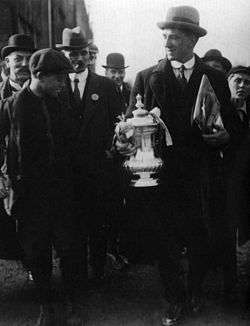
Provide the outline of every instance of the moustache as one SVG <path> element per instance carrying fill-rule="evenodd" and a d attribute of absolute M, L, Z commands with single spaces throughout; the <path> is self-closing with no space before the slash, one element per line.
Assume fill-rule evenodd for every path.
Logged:
<path fill-rule="evenodd" d="M 30 74 L 29 68 L 28 67 L 26 68 L 27 67 L 24 67 L 16 69 L 16 73 L 21 74 Z"/>

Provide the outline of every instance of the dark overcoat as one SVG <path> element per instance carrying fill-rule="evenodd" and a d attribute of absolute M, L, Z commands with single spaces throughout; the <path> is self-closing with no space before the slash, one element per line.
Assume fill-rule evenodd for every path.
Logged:
<path fill-rule="evenodd" d="M 250 239 L 250 126 L 250 99 L 248 98 L 246 105 L 246 118 L 241 123 L 242 140 L 235 150 L 234 153 L 234 158 L 231 163 L 228 173 L 230 176 L 228 180 L 227 205 L 229 218 L 234 221 L 234 225 L 238 228 L 238 238 L 240 246 Z"/>
<path fill-rule="evenodd" d="M 162 184 L 161 204 L 166 220 L 170 219 L 182 227 L 178 227 L 181 233 L 187 233 L 198 221 L 206 226 L 211 235 L 213 235 L 211 219 L 220 218 L 224 210 L 224 206 L 216 186 L 224 192 L 221 175 L 222 165 L 221 152 L 222 148 L 218 149 L 211 148 L 203 141 L 201 132 L 195 124 L 191 124 L 191 119 L 202 76 L 206 74 L 216 94 L 221 106 L 221 114 L 224 125 L 230 135 L 232 143 L 236 141 L 238 132 L 237 125 L 237 118 L 230 103 L 230 92 L 225 78 L 223 74 L 203 64 L 199 58 L 195 55 L 195 66 L 186 88 L 183 92 L 175 76 L 170 63 L 167 59 L 161 60 L 157 65 L 142 71 L 138 73 L 131 93 L 130 106 L 127 112 L 128 117 L 135 108 L 136 94 L 142 95 L 145 107 L 149 110 L 155 107 L 159 107 L 161 111 L 161 116 L 168 128 L 173 140 L 173 146 L 168 147 L 163 146 L 161 154 L 166 164 L 161 176 Z M 190 237 L 194 237 L 191 233 L 196 231 L 191 229 Z"/>
<path fill-rule="evenodd" d="M 11 209 L 12 216 L 19 220 L 19 237 L 25 252 L 28 256 L 35 254 L 51 241 L 51 234 L 53 233 L 59 255 L 68 253 L 76 237 L 75 226 L 71 218 L 71 192 L 70 187 L 72 182 L 71 175 L 71 151 L 72 147 L 71 140 L 71 121 L 67 117 L 66 111 L 56 99 L 50 98 L 41 99 L 37 97 L 26 87 L 15 95 L 2 101 L 0 105 L 0 131 L 1 145 L 5 146 L 7 136 L 7 173 L 11 181 L 11 186 L 13 193 L 13 201 Z"/>

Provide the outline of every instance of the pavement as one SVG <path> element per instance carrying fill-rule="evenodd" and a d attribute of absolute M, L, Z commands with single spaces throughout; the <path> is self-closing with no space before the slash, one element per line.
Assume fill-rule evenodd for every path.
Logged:
<path fill-rule="evenodd" d="M 110 274 L 109 281 L 102 287 L 92 287 L 79 298 L 82 308 L 82 314 L 86 321 L 85 326 L 160 326 L 164 307 L 162 288 L 157 266 L 139 265 L 141 266 L 133 266 L 125 272 L 114 272 Z M 238 250 L 238 264 L 240 280 L 235 296 L 235 305 L 229 308 L 224 307 L 221 300 L 221 273 L 218 271 L 209 273 L 204 285 L 205 299 L 205 306 L 203 311 L 185 319 L 180 325 L 187 326 L 250 326 L 250 315 L 245 312 L 243 303 L 246 286 L 246 275 L 249 271 L 250 253 L 250 243 L 249 243 Z M 38 303 L 36 302 L 33 282 L 28 280 L 27 272 L 23 268 L 21 264 L 17 262 L 0 260 L 0 326 L 34 326 L 39 309 Z M 60 286 L 59 284 L 60 272 L 58 268 L 58 261 L 54 261 L 54 278 L 53 283 L 55 287 L 55 292 L 59 299 L 55 304 L 57 314 L 58 326 L 62 325 L 63 307 L 60 301 Z"/>

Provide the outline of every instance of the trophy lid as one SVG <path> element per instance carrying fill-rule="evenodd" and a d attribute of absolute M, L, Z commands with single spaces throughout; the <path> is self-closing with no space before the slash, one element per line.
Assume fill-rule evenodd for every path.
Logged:
<path fill-rule="evenodd" d="M 131 123 L 135 126 L 143 126 L 155 124 L 151 115 L 150 116 L 148 110 L 144 109 L 144 105 L 142 102 L 142 96 L 139 94 L 137 94 L 136 99 L 137 101 L 135 105 L 138 108 L 132 112 L 133 114 L 133 118 L 129 119 Z"/>

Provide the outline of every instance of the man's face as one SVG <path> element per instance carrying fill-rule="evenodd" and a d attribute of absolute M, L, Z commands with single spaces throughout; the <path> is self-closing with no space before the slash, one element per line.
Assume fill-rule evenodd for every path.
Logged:
<path fill-rule="evenodd" d="M 89 49 L 87 46 L 86 48 L 74 50 L 63 50 L 64 55 L 69 59 L 72 65 L 75 72 L 78 73 L 82 72 L 85 70 L 89 63 Z"/>
<path fill-rule="evenodd" d="M 185 63 L 188 60 L 192 58 L 193 54 L 193 49 L 195 45 L 197 40 L 196 37 L 191 34 L 190 35 L 178 29 L 164 29 L 163 32 L 164 44 L 166 51 L 166 55 L 169 60 L 174 60 Z"/>
<path fill-rule="evenodd" d="M 229 76 L 228 81 L 231 94 L 231 98 L 236 99 L 241 99 L 245 100 L 248 95 L 249 97 L 250 93 L 250 76 L 244 73 L 236 73 L 234 74 Z"/>
<path fill-rule="evenodd" d="M 218 61 L 214 60 L 212 60 L 204 62 L 211 67 L 212 67 L 217 70 L 222 71 L 220 72 L 226 73 L 226 72 L 222 64 Z"/>
<path fill-rule="evenodd" d="M 53 97 L 57 97 L 64 87 L 65 87 L 66 83 L 66 74 L 51 74 L 47 75 L 42 75 L 40 79 L 40 86 L 44 95 L 48 95 Z"/>
<path fill-rule="evenodd" d="M 125 77 L 125 69 L 111 68 L 106 68 L 106 77 L 107 77 L 113 80 L 119 88 L 121 86 Z"/>
<path fill-rule="evenodd" d="M 11 53 L 5 58 L 7 68 L 9 68 L 10 74 L 10 79 L 17 83 L 21 85 L 30 78 L 29 63 L 30 58 L 32 54 L 31 52 L 27 51 L 15 51 Z"/>

